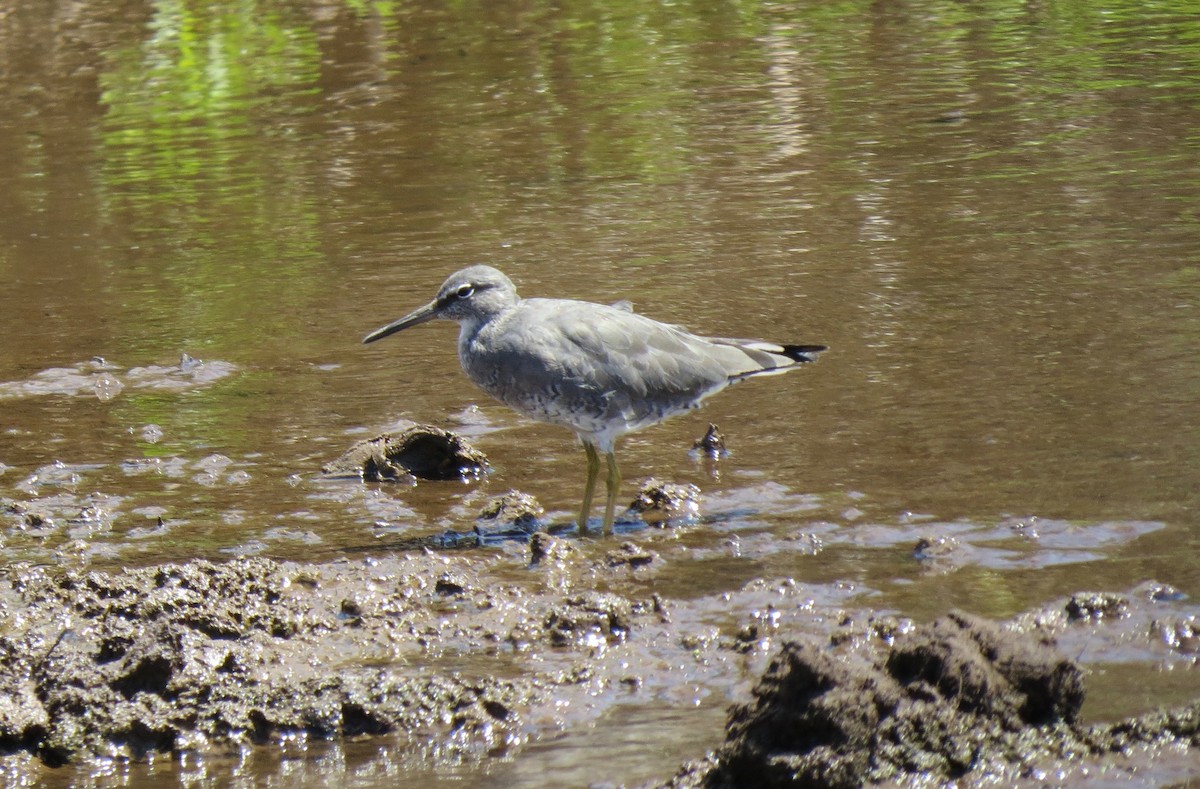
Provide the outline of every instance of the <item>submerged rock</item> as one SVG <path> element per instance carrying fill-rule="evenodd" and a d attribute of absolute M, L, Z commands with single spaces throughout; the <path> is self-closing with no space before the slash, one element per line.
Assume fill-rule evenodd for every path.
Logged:
<path fill-rule="evenodd" d="M 384 481 L 408 479 L 446 480 L 480 475 L 489 467 L 486 456 L 461 436 L 434 426 L 413 424 L 396 433 L 387 432 L 375 437 L 358 442 L 341 456 L 322 468 L 323 473 L 333 476 L 357 476 L 367 481 Z"/>
<path fill-rule="evenodd" d="M 90 394 L 108 402 L 127 387 L 175 392 L 181 392 L 208 386 L 229 376 L 238 371 L 238 367 L 232 363 L 216 360 L 205 362 L 193 358 L 184 353 L 178 365 L 148 365 L 124 369 L 99 357 L 65 368 L 51 368 L 38 372 L 28 379 L 19 381 L 0 382 L 0 399 L 19 398 L 50 395 L 77 396 Z"/>

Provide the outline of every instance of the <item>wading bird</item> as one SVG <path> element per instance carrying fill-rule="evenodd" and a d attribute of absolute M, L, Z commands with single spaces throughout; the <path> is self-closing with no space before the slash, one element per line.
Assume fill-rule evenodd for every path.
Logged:
<path fill-rule="evenodd" d="M 699 406 L 706 398 L 747 377 L 782 373 L 802 363 L 814 361 L 824 345 L 787 345 L 763 341 L 696 336 L 677 326 L 658 322 L 621 307 L 565 299 L 521 298 L 509 278 L 495 268 L 478 264 L 461 270 L 448 277 L 432 302 L 368 334 L 362 341 L 367 344 L 433 319 L 449 319 L 459 322 L 458 355 L 465 374 L 482 390 L 527 417 L 572 429 L 578 434 L 587 455 L 587 477 L 578 525 L 586 530 L 603 451 L 607 465 L 604 530 L 611 528 L 621 478 L 614 452 L 617 438 Z"/>

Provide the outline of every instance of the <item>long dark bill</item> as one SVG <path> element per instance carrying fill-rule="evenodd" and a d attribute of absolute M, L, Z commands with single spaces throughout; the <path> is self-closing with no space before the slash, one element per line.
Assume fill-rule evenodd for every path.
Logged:
<path fill-rule="evenodd" d="M 364 337 L 363 343 L 367 344 L 386 337 L 403 330 L 437 318 L 437 302 L 434 301 L 395 321 L 373 331 Z"/>

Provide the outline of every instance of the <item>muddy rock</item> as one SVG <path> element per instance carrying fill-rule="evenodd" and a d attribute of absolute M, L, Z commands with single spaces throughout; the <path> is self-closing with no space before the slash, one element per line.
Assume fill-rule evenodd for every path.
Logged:
<path fill-rule="evenodd" d="M 532 535 L 529 546 L 529 566 L 538 566 L 544 563 L 563 563 L 569 558 L 573 550 L 569 544 L 562 539 L 543 532 Z"/>
<path fill-rule="evenodd" d="M 660 560 L 659 555 L 655 552 L 645 548 L 632 541 L 625 541 L 621 545 L 605 554 L 604 563 L 610 568 L 617 568 L 624 567 L 634 571 L 645 568 Z"/>
<path fill-rule="evenodd" d="M 716 425 L 710 423 L 704 436 L 696 440 L 693 444 L 693 450 L 713 459 L 725 457 L 728 453 L 724 436 Z"/>
<path fill-rule="evenodd" d="M 699 512 L 700 490 L 694 485 L 663 482 L 651 477 L 643 484 L 634 500 L 629 507 L 629 511 L 639 515 L 648 522 L 662 522 L 678 519 L 695 517 Z"/>
<path fill-rule="evenodd" d="M 728 723 L 726 744 L 709 762 L 702 782 L 681 781 L 676 785 L 788 787 L 856 787 L 871 782 L 898 780 L 917 772 L 934 781 L 956 780 L 985 764 L 1021 752 L 1023 759 L 1046 752 L 1059 753 L 1083 742 L 1072 726 L 1083 699 L 1082 669 L 1033 636 L 1015 634 L 995 624 L 961 613 L 952 613 L 899 639 L 886 658 L 863 652 L 839 654 L 820 642 L 786 642 L 753 691 L 753 701 L 733 707 Z"/>
<path fill-rule="evenodd" d="M 357 443 L 341 456 L 322 468 L 322 472 L 331 476 L 357 476 L 367 481 L 427 479 L 432 480 L 446 480 L 480 475 L 489 467 L 486 456 L 461 436 L 434 426 L 413 424 L 395 433 L 389 432 Z"/>
<path fill-rule="evenodd" d="M 515 490 L 511 490 L 506 493 L 489 499 L 480 510 L 479 519 L 491 526 L 513 527 L 529 531 L 536 529 L 544 513 L 544 509 L 534 496 Z"/>

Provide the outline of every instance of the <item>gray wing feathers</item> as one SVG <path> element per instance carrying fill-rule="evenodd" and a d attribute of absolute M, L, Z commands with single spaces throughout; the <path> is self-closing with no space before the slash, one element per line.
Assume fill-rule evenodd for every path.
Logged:
<path fill-rule="evenodd" d="M 578 427 L 586 419 L 604 420 L 619 413 L 630 426 L 659 419 L 692 406 L 735 381 L 751 375 L 779 371 L 797 363 L 783 354 L 783 346 L 757 341 L 696 337 L 677 327 L 660 323 L 620 308 L 567 300 L 527 299 L 495 325 L 483 328 L 477 340 L 468 373 L 483 389 L 517 409 Z"/>

